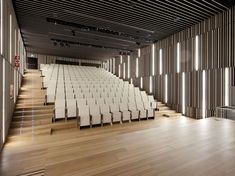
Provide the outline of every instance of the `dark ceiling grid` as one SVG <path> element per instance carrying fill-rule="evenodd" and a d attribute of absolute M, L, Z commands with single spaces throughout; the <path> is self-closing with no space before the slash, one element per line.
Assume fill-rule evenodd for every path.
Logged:
<path fill-rule="evenodd" d="M 54 5 L 53 4 L 53 6 L 54 6 Z M 35 6 L 34 5 L 34 7 L 35 7 Z"/>
<path fill-rule="evenodd" d="M 36 5 L 36 4 L 29 9 L 31 9 L 32 8 L 33 10 L 33 7 L 37 6 Z M 152 21 L 147 24 L 152 24 L 154 22 Z M 41 10 L 45 10 L 45 8 L 44 8 L 40 10 L 39 10 L 41 14 Z M 37 14 L 35 11 L 32 13 L 36 14 L 35 13 Z M 87 6 L 87 11 L 89 9 Z M 168 29 L 166 28 L 164 29 L 162 30 L 164 30 Z M 98 10 L 97 7 L 96 10 Z M 138 19 L 139 21 L 141 20 L 139 19 Z M 175 26 L 173 25 L 172 23 L 173 27 Z M 168 28 L 170 27 L 168 26 L 167 26 Z M 142 23 L 144 24 L 143 21 Z M 159 28 L 158 25 L 157 27 Z M 53 4 L 53 6 L 54 6 L 54 5 Z M 59 10 L 58 11 L 59 13 Z M 79 11 L 80 11 L 80 10 L 79 9 Z M 107 15 L 108 15 L 108 14 L 107 13 Z M 136 18 L 136 20 L 137 20 L 137 19 Z M 168 18 L 168 20 L 169 20 L 169 19 Z M 155 27 L 156 27 L 156 26 L 155 25 Z"/>
<path fill-rule="evenodd" d="M 35 4 L 35 5 L 30 8 L 32 8 L 36 6 L 38 4 Z M 151 22 L 148 23 L 151 24 L 155 21 L 151 21 Z M 170 25 L 174 27 L 174 24 L 170 23 L 172 24 Z M 96 5 L 96 11 L 97 9 L 97 3 Z M 169 18 L 165 19 L 169 21 Z M 166 27 L 169 29 L 169 26 Z M 88 7 L 85 8 L 90 9 Z M 167 30 L 165 29 L 167 28 L 163 29 L 163 30 Z M 55 6 L 55 4 L 52 5 Z M 139 18 L 138 21 L 140 21 Z M 157 27 L 159 28 L 158 25 Z M 79 8 L 78 10 L 80 10 Z M 180 23 L 179 21 L 178 23 Z M 80 6 L 81 6 L 81 5 L 80 4 Z M 146 12 L 146 11 L 145 10 L 145 12 Z M 34 11 L 34 13 L 35 13 L 35 12 Z M 169 14 L 168 15 L 169 17 Z M 152 15 L 151 14 L 151 16 L 152 16 Z M 173 22 L 173 19 L 172 20 Z M 182 20 L 181 19 L 181 21 L 182 21 Z M 169 23 L 169 22 L 168 21 L 168 23 Z M 156 27 L 156 26 L 155 25 L 155 27 Z"/>
<path fill-rule="evenodd" d="M 81 58 L 79 57 L 94 59 L 106 59 L 119 54 L 120 49 L 127 50 L 135 50 L 139 48 L 150 44 L 155 41 L 159 40 L 193 25 L 209 17 L 219 13 L 225 10 L 235 3 L 231 0 L 144 0 L 91 0 L 84 1 L 74 0 L 13 0 L 15 10 L 26 46 L 27 51 L 39 52 L 47 54 Z M 59 47 L 59 42 L 55 47 L 51 38 L 72 43 L 83 43 L 84 46 L 71 45 L 71 47 Z M 64 21 L 63 25 L 57 25 L 47 22 L 47 18 Z M 127 35 L 123 36 L 110 33 L 112 31 L 118 31 Z M 77 25 L 84 25 L 88 27 L 87 29 L 77 28 Z M 95 27 L 103 30 L 94 31 L 88 30 Z M 91 46 L 99 46 L 101 49 L 89 47 Z M 134 39 L 131 35 L 136 36 Z M 71 26 L 71 23 L 76 24 Z"/>

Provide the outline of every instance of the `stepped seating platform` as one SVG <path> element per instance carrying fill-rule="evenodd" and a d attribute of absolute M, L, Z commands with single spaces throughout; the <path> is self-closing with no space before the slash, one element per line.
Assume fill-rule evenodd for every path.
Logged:
<path fill-rule="evenodd" d="M 9 139 L 19 136 L 46 135 L 50 135 L 54 132 L 63 130 L 68 129 L 76 129 L 78 124 L 77 122 L 77 118 L 72 118 L 57 120 L 53 123 L 53 119 L 55 116 L 55 104 L 53 103 L 45 106 L 45 97 L 48 90 L 42 89 L 41 90 L 44 78 L 45 77 L 41 77 L 41 72 L 37 70 L 28 70 L 24 76 L 22 86 L 19 93 L 12 120 L 11 127 L 9 134 Z M 127 119 L 118 120 L 117 122 L 107 121 L 109 123 L 118 123 L 123 122 L 127 123 L 130 121 L 130 112 L 128 108 L 132 108 L 128 102 L 124 103 L 127 106 L 121 106 L 123 99 L 117 101 L 115 95 L 112 97 L 106 96 L 110 98 L 107 99 L 100 97 L 96 99 L 95 103 L 100 103 L 104 105 L 100 112 L 106 115 L 105 108 L 105 101 L 111 101 L 110 103 L 114 104 L 118 103 L 117 110 L 119 112 L 121 107 L 121 111 L 125 112 Z M 139 97 L 134 100 L 136 105 L 136 101 L 147 101 L 149 97 L 145 96 L 146 93 L 132 87 L 129 83 L 123 82 L 123 87 L 128 87 L 126 96 L 128 96 L 129 90 L 133 90 L 133 95 Z M 163 104 L 161 102 L 157 102 L 157 107 L 159 111 L 155 111 L 154 116 L 166 116 L 168 115 L 172 117 L 180 115 L 171 110 Z M 87 106 L 94 101 L 90 98 L 86 98 L 86 106 Z M 107 124 L 99 122 L 97 125 L 93 124 L 93 127 L 105 125 Z M 79 99 L 76 99 L 76 94 L 73 89 L 74 95 L 76 101 L 77 107 L 79 103 Z M 132 120 L 148 119 L 145 114 L 142 118 L 131 119 Z M 109 103 L 107 113 L 110 113 Z M 134 106 L 134 110 L 137 110 L 138 106 Z M 137 114 L 139 115 L 140 111 L 138 109 Z M 84 101 L 84 97 L 80 98 Z M 87 127 L 91 127 L 90 123 Z M 121 79 L 117 81 L 122 82 Z M 109 89 L 110 91 L 110 87 L 105 87 Z M 152 102 L 154 102 L 151 96 Z M 145 113 L 147 111 L 142 111 Z"/>
<path fill-rule="evenodd" d="M 42 88 L 46 88 L 45 104 L 55 104 L 55 112 L 54 121 L 65 120 L 72 118 L 77 118 L 79 127 L 85 127 L 102 126 L 105 124 L 128 122 L 132 120 L 138 120 L 155 118 L 156 101 L 154 99 L 152 95 L 148 95 L 145 91 L 141 90 L 128 82 L 121 79 L 101 68 L 78 66 L 50 64 L 44 64 L 40 66 L 42 73 Z"/>

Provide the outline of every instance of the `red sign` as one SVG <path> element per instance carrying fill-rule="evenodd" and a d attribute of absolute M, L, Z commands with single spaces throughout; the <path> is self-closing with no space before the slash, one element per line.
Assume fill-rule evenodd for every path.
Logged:
<path fill-rule="evenodd" d="M 20 67 L 20 56 L 15 56 L 15 67 L 18 68 Z"/>

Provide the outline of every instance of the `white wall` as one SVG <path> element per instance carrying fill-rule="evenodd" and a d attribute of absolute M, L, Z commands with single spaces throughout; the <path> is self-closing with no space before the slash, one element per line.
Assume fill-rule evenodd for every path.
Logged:
<path fill-rule="evenodd" d="M 15 102 L 21 82 L 21 76 L 23 73 L 25 65 L 26 55 L 25 49 L 23 44 L 22 39 L 20 32 L 15 14 L 12 3 L 12 1 L 8 0 L 0 0 L 0 17 L 1 21 L 0 26 L 0 46 L 1 50 L 0 55 L 0 108 L 0 135 L 1 133 L 0 140 L 0 147 L 4 143 L 7 135 L 11 120 L 13 111 L 14 110 Z M 15 62 L 14 61 L 15 54 L 20 56 L 20 68 L 16 70 L 14 66 Z M 14 88 L 13 92 L 13 97 L 10 97 L 10 88 L 12 85 Z"/>

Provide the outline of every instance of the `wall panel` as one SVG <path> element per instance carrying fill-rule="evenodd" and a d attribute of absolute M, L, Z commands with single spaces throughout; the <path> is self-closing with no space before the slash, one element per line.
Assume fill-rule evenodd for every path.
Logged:
<path fill-rule="evenodd" d="M 22 39 L 19 29 L 17 21 L 12 4 L 12 1 L 3 0 L 3 10 L 0 14 L 3 14 L 3 29 L 3 51 L 1 56 L 0 54 L 0 93 L 0 120 L 1 118 L 0 127 L 0 147 L 2 147 L 6 137 L 8 133 L 8 129 L 9 129 L 14 109 L 16 96 L 18 95 L 18 91 L 20 87 L 22 75 L 24 71 L 25 56 L 26 56 L 25 50 Z M 20 66 L 17 70 L 14 65 L 15 65 L 14 58 L 16 56 L 20 56 Z M 12 18 L 10 26 L 10 14 Z M 5 106 L 2 106 L 4 102 Z M 4 67 L 4 73 L 3 70 L 3 65 Z M 3 132 L 4 127 L 5 131 Z M 5 136 L 2 135 L 5 134 Z"/>
<path fill-rule="evenodd" d="M 229 68 L 229 86 L 235 86 L 235 7 L 229 8 L 229 10 L 214 16 L 180 32 L 166 38 L 155 43 L 155 66 L 154 87 L 153 93 L 156 99 L 163 102 L 166 89 L 164 87 L 164 80 L 166 73 L 168 76 L 168 86 L 167 90 L 168 96 L 168 101 L 167 105 L 181 113 L 182 111 L 182 74 L 185 73 L 185 83 L 184 87 L 185 91 L 185 114 L 190 117 L 197 118 L 202 118 L 203 112 L 208 116 L 213 116 L 216 107 L 225 105 L 225 68 Z M 139 60 L 139 75 L 144 77 L 144 88 L 147 92 L 149 89 L 149 75 L 151 75 L 152 64 L 151 59 L 151 44 L 149 46 L 141 49 L 141 56 Z M 198 70 L 195 70 L 196 53 L 195 46 L 196 48 L 195 42 L 196 34 L 199 38 L 198 61 Z M 177 73 L 177 42 L 180 42 L 180 73 Z M 163 52 L 162 67 L 162 75 L 159 74 L 160 64 L 159 52 L 161 48 Z M 203 70 L 205 70 L 206 80 L 205 84 L 206 88 L 203 94 Z M 135 64 L 131 65 L 131 69 L 135 71 Z M 203 96 L 205 93 L 205 104 L 203 104 Z M 134 74 L 130 75 L 133 79 Z M 137 55 L 137 51 L 133 53 Z M 139 82 L 137 78 L 135 82 Z"/>

